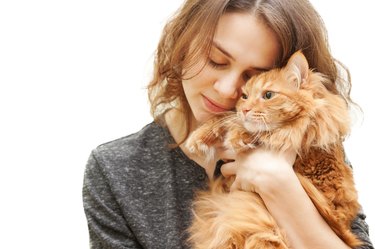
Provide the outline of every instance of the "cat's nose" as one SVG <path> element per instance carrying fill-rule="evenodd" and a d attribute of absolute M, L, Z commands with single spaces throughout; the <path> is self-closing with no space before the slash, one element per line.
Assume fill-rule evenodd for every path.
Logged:
<path fill-rule="evenodd" d="M 243 109 L 242 111 L 244 115 L 245 115 L 252 109 Z"/>

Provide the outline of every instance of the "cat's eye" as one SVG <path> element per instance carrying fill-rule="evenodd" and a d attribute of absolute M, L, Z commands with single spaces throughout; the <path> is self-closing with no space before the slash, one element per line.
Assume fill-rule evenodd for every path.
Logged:
<path fill-rule="evenodd" d="M 269 91 L 265 92 L 265 94 L 263 96 L 264 99 L 271 99 L 275 94 L 275 93 L 271 91 Z"/>
<path fill-rule="evenodd" d="M 248 97 L 246 94 L 242 93 L 241 98 L 243 99 L 247 99 Z"/>

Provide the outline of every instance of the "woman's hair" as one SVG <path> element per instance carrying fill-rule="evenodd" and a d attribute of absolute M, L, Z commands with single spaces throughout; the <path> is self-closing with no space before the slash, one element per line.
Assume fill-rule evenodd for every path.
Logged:
<path fill-rule="evenodd" d="M 148 86 L 148 93 L 151 106 L 151 113 L 156 120 L 171 107 L 179 108 L 185 115 L 186 129 L 185 140 L 190 129 L 190 109 L 185 96 L 182 85 L 184 74 L 202 56 L 208 57 L 219 18 L 224 14 L 230 12 L 253 14 L 273 31 L 276 35 L 280 44 L 280 53 L 274 67 L 282 67 L 291 55 L 298 50 L 302 50 L 308 61 L 311 68 L 326 75 L 330 81 L 326 85 L 327 89 L 342 96 L 351 104 L 350 94 L 351 84 L 349 71 L 340 63 L 333 58 L 330 52 L 325 26 L 320 16 L 313 7 L 308 0 L 187 0 L 166 25 L 162 33 L 156 52 L 154 64 L 154 75 Z"/>

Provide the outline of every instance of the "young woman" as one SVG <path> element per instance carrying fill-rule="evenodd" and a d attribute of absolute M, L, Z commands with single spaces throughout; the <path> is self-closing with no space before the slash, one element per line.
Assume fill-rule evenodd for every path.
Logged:
<path fill-rule="evenodd" d="M 215 166 L 188 151 L 185 146 L 186 139 L 193 130 L 216 114 L 233 109 L 237 100 L 241 95 L 241 87 L 251 76 L 275 67 L 281 67 L 295 51 L 302 50 L 312 68 L 326 75 L 330 80 L 329 90 L 339 94 L 351 102 L 349 95 L 350 81 L 338 77 L 338 65 L 330 54 L 323 24 L 319 16 L 307 0 L 187 0 L 175 16 L 166 25 L 157 49 L 153 78 L 148 87 L 152 114 L 156 120 L 135 134 L 101 145 L 92 152 L 86 168 L 83 191 L 84 206 L 88 222 L 91 248 L 189 248 L 186 231 L 191 221 L 191 204 L 195 191 L 206 187 L 208 179 L 213 177 Z M 217 158 L 231 161 L 223 165 L 220 172 L 225 176 L 236 175 L 235 186 L 240 189 L 256 191 L 263 199 L 269 211 L 286 234 L 293 248 L 348 248 L 324 221 L 301 186 L 292 168 L 296 155 L 276 153 L 259 148 L 243 155 L 235 155 L 223 150 Z M 359 213 L 352 226 L 353 230 L 364 242 L 363 248 L 373 248 L 369 238 L 364 214 Z"/>

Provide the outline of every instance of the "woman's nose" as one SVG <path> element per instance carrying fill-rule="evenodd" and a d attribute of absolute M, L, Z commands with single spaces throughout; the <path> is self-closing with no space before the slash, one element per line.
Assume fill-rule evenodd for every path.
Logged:
<path fill-rule="evenodd" d="M 240 89 L 242 85 L 242 80 L 237 75 L 237 77 L 234 75 L 230 75 L 226 77 L 223 77 L 217 80 L 214 85 L 214 89 L 219 93 L 221 97 L 226 98 L 230 98 L 234 99 L 238 98 Z"/>

